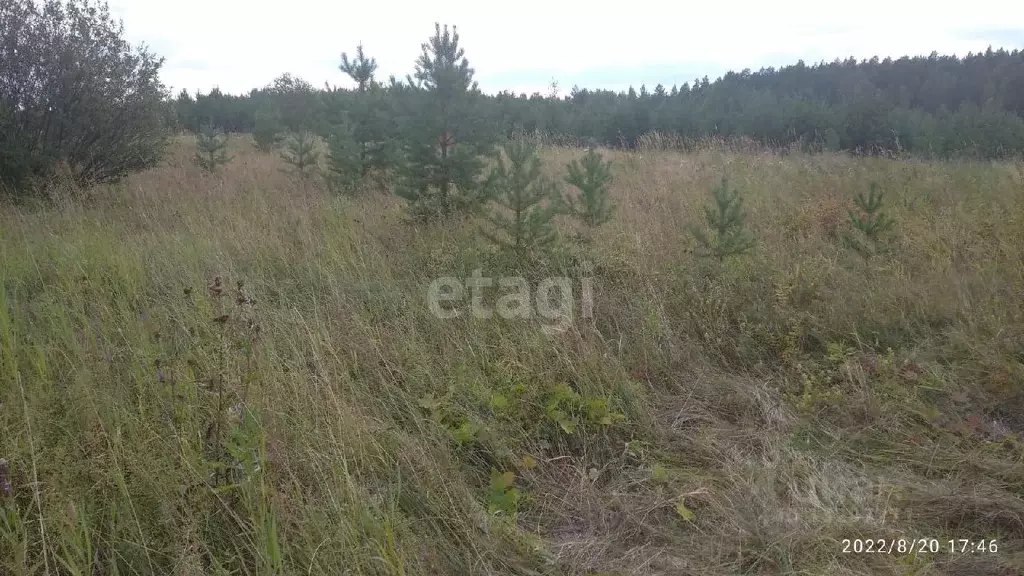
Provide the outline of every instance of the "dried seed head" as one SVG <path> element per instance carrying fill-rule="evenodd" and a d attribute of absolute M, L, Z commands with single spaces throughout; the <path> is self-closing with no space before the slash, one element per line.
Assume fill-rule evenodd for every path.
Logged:
<path fill-rule="evenodd" d="M 0 458 L 0 498 L 9 497 L 13 494 L 13 487 L 10 479 L 9 464 L 7 460 Z"/>
<path fill-rule="evenodd" d="M 239 422 L 241 422 L 245 411 L 245 406 L 241 403 L 236 403 L 228 408 L 227 411 L 229 416 Z"/>
<path fill-rule="evenodd" d="M 220 276 L 216 276 L 212 284 L 208 288 L 211 296 L 218 297 L 222 294 L 223 290 L 222 279 Z"/>
<path fill-rule="evenodd" d="M 240 306 L 244 304 L 247 305 L 252 306 L 255 304 L 255 300 L 244 289 L 244 281 L 240 279 L 237 283 L 236 298 L 236 304 Z"/>
<path fill-rule="evenodd" d="M 190 296 L 192 292 L 192 288 L 190 287 L 185 287 L 183 290 L 185 296 Z"/>

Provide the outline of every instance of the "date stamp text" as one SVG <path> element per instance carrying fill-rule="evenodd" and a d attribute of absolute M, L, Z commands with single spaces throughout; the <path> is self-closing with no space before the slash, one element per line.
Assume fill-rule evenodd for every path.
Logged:
<path fill-rule="evenodd" d="M 952 539 L 922 538 L 866 539 L 857 538 L 841 540 L 842 554 L 898 554 L 902 555 L 947 554 L 994 554 L 999 552 L 999 542 L 994 539 Z"/>

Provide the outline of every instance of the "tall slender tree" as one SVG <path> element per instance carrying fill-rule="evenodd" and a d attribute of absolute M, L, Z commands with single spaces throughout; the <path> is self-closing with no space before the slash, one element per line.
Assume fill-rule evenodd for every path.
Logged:
<path fill-rule="evenodd" d="M 351 77 L 358 86 L 340 127 L 336 127 L 328 138 L 331 148 L 328 158 L 330 169 L 341 181 L 353 183 L 366 177 L 372 169 L 387 170 L 391 157 L 387 131 L 388 119 L 386 102 L 383 97 L 383 88 L 373 79 L 377 66 L 376 59 L 366 57 L 362 43 L 357 46 L 356 55 L 351 60 L 346 52 L 342 53 L 339 69 Z"/>
<path fill-rule="evenodd" d="M 478 207 L 484 198 L 480 175 L 484 167 L 483 155 L 491 153 L 496 137 L 495 130 L 482 121 L 480 106 L 481 94 L 473 77 L 474 72 L 460 47 L 457 29 L 435 24 L 435 35 L 422 46 L 422 53 L 416 63 L 414 76 L 406 78 L 412 89 L 401 99 L 404 110 L 401 119 L 402 159 L 395 190 L 396 194 L 408 202 L 410 212 L 417 220 L 468 212 Z"/>

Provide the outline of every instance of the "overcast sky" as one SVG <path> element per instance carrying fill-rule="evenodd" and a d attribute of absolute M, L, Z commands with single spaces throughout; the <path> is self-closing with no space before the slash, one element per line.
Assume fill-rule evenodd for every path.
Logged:
<path fill-rule="evenodd" d="M 1024 0 L 981 0 L 943 5 L 933 0 L 860 0 L 846 4 L 806 0 L 680 2 L 637 0 L 625 2 L 534 0 L 491 2 L 456 0 L 443 3 L 384 1 L 292 0 L 269 3 L 249 0 L 109 0 L 114 16 L 123 19 L 129 41 L 144 42 L 166 59 L 162 78 L 171 88 L 208 91 L 214 85 L 229 93 L 243 93 L 288 71 L 315 84 L 351 85 L 337 68 L 342 50 L 352 53 L 359 41 L 378 63 L 378 79 L 411 73 L 422 43 L 433 34 L 434 21 L 458 25 L 462 45 L 483 91 L 547 92 L 553 78 L 563 93 L 574 85 L 619 90 L 632 86 L 680 83 L 707 75 L 713 79 L 727 71 L 791 64 L 802 58 L 808 64 L 833 58 L 941 54 L 962 55 L 988 47 L 1024 48 Z"/>

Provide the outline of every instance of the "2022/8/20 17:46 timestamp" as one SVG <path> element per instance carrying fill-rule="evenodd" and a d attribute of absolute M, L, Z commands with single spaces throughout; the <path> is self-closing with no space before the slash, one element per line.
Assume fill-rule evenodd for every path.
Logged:
<path fill-rule="evenodd" d="M 904 538 L 890 539 L 881 538 L 877 539 L 842 539 L 842 552 L 857 554 L 867 553 L 882 554 L 937 554 L 941 553 L 956 554 L 990 554 L 997 553 L 999 549 L 999 542 L 994 539 L 950 539 L 924 538 L 914 539 Z"/>

